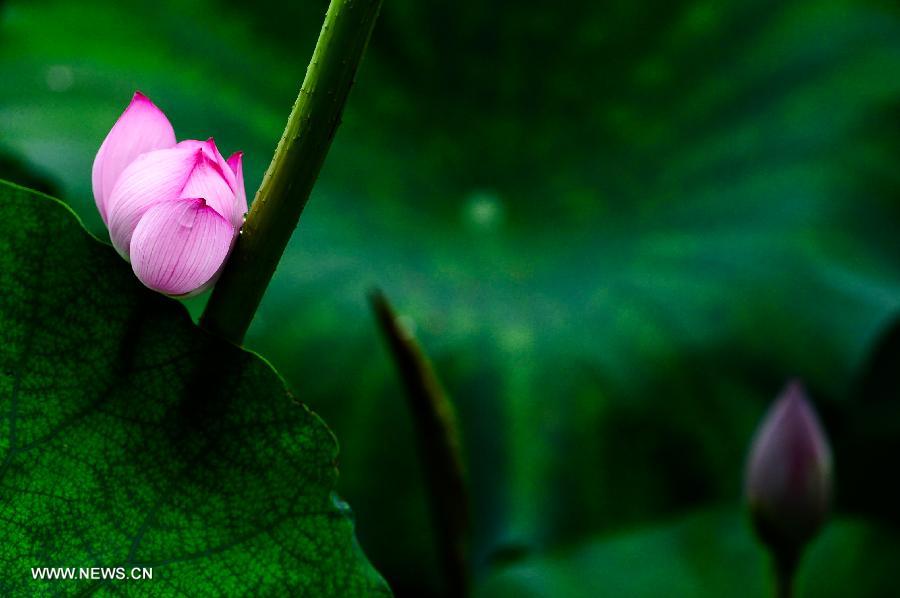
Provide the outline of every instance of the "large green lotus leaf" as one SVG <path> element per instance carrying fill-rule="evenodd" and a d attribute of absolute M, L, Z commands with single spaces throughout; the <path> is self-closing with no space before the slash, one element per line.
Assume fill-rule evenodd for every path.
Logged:
<path fill-rule="evenodd" d="M 458 2 L 449 4 L 387 1 L 324 173 L 248 336 L 333 426 L 342 444 L 342 491 L 356 507 L 361 539 L 381 572 L 415 594 L 436 585 L 424 499 L 401 389 L 376 336 L 364 298 L 370 284 L 382 285 L 397 307 L 412 318 L 458 406 L 468 454 L 476 519 L 475 560 L 571 541 L 736 495 L 746 444 L 766 404 L 789 375 L 805 378 L 833 436 L 840 470 L 868 471 L 877 442 L 842 424 L 856 420 L 850 386 L 871 342 L 899 306 L 900 188 L 896 165 L 900 147 L 900 18 L 895 4 L 878 0 L 603 2 Z M 0 31 L 0 145 L 55 181 L 67 202 L 99 233 L 88 174 L 95 150 L 135 87 L 147 92 L 169 114 L 180 136 L 215 137 L 224 150 L 245 149 L 251 194 L 278 138 L 320 24 L 324 2 L 196 3 L 30 2 L 8 1 Z M 870 513 L 878 494 L 847 488 L 838 493 L 840 507 Z"/>
<path fill-rule="evenodd" d="M 99 589 L 102 595 L 303 595 L 358 596 L 390 593 L 357 545 L 348 508 L 334 496 L 336 447 L 332 434 L 317 416 L 291 398 L 279 376 L 260 358 L 196 329 L 180 304 L 144 289 L 113 250 L 87 234 L 70 210 L 54 199 L 0 181 L 0 433 L 0 595 L 73 594 Z M 152 567 L 152 581 L 33 581 L 31 567 Z"/>
<path fill-rule="evenodd" d="M 481 584 L 475 596 L 486 598 L 591 598 L 598 596 L 613 596 L 617 598 L 697 598 L 707 596 L 727 596 L 731 598 L 760 598 L 773 595 L 774 585 L 765 552 L 755 541 L 747 519 L 732 509 L 710 509 L 685 516 L 670 522 L 653 524 L 645 528 L 590 540 L 562 550 L 527 559 L 498 570 Z M 893 578 L 900 553 L 900 541 L 877 526 L 858 520 L 839 520 L 832 523 L 810 546 L 801 564 L 796 581 L 797 598 L 881 598 L 889 587 L 881 580 Z"/>

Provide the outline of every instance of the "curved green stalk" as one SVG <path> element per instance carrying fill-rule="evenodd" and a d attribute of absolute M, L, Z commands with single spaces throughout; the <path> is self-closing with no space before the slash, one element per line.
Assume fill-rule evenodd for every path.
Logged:
<path fill-rule="evenodd" d="M 430 507 L 446 584 L 446 596 L 454 598 L 468 597 L 470 579 L 468 550 L 470 530 L 469 496 L 458 430 L 453 405 L 441 385 L 430 361 L 413 335 L 400 324 L 394 311 L 384 294 L 377 290 L 371 294 L 371 304 L 379 326 L 386 339 L 399 375 L 407 391 L 408 403 L 416 433 L 419 451 L 430 499 Z"/>
<path fill-rule="evenodd" d="M 212 294 L 200 321 L 202 327 L 237 344 L 241 342 L 305 206 L 341 119 L 342 112 L 381 6 L 381 0 L 331 0 L 307 73 L 272 161 L 262 181 L 233 252 Z"/>

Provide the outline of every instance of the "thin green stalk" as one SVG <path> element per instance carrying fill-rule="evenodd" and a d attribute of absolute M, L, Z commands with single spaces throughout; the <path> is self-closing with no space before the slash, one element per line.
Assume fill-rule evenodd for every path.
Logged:
<path fill-rule="evenodd" d="M 790 550 L 788 551 L 777 551 L 773 552 L 773 566 L 775 581 L 775 598 L 793 598 L 794 582 L 796 572 L 799 560 L 799 551 Z"/>
<path fill-rule="evenodd" d="M 390 304 L 381 292 L 375 291 L 371 296 L 371 303 L 378 323 L 387 341 L 399 375 L 406 388 L 430 502 L 433 524 L 447 587 L 447 596 L 458 598 L 468 595 L 470 578 L 468 552 L 470 528 L 469 498 L 458 433 L 452 403 L 444 392 L 431 364 L 413 335 L 400 324 Z"/>
<path fill-rule="evenodd" d="M 340 121 L 342 112 L 381 6 L 381 0 L 331 0 L 315 50 L 300 91 L 272 161 L 262 181 L 233 252 L 214 289 L 200 322 L 202 327 L 237 344 L 241 343 L 308 199 Z"/>

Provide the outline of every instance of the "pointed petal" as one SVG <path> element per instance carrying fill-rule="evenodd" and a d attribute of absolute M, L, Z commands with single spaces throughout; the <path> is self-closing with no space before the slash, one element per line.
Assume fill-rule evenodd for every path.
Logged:
<path fill-rule="evenodd" d="M 205 155 L 217 165 L 221 175 L 232 189 L 235 190 L 235 177 L 234 173 L 228 166 L 225 159 L 219 151 L 212 137 L 205 141 L 193 140 L 185 140 L 177 144 L 180 147 L 184 147 L 198 149 L 202 149 Z"/>
<path fill-rule="evenodd" d="M 804 499 L 809 492 L 823 496 L 831 466 L 830 450 L 822 427 L 800 384 L 794 381 L 786 388 L 767 414 L 753 442 L 749 467 L 748 491 L 755 497 L 775 501 L 785 501 L 795 498 Z"/>
<path fill-rule="evenodd" d="M 176 148 L 158 150 L 141 155 L 123 171 L 108 200 L 108 225 L 113 245 L 124 258 L 128 260 L 131 236 L 141 217 L 153 204 L 183 197 L 182 192 L 195 168 L 203 160 L 203 153 L 200 149 Z"/>
<path fill-rule="evenodd" d="M 228 158 L 227 163 L 230 169 L 234 172 L 236 181 L 235 186 L 235 217 L 231 222 L 238 230 L 242 226 L 244 217 L 248 211 L 248 207 L 242 170 L 242 160 L 243 152 L 239 151 Z"/>
<path fill-rule="evenodd" d="M 162 111 L 140 92 L 136 92 L 130 104 L 116 122 L 102 143 L 93 163 L 92 174 L 93 191 L 96 204 L 105 224 L 108 217 L 108 199 L 119 176 L 138 155 L 153 150 L 169 148 L 175 145 L 175 134 L 172 126 Z"/>
<path fill-rule="evenodd" d="M 206 142 L 198 140 L 190 139 L 186 139 L 176 144 L 176 147 L 196 150 L 201 149 L 208 151 Z M 210 157 L 214 157 L 212 154 Z"/>
<path fill-rule="evenodd" d="M 234 221 L 235 203 L 235 194 L 232 188 L 223 177 L 220 166 L 204 152 L 183 188 L 179 197 L 202 197 L 211 208 L 215 210 L 230 223 Z M 225 168 L 229 170 L 226 164 Z"/>
<path fill-rule="evenodd" d="M 132 236 L 130 249 L 133 271 L 145 286 L 162 293 L 174 296 L 194 294 L 214 283 L 231 249 L 235 237 L 234 230 L 230 223 L 200 199 L 191 198 L 158 203 L 149 208 L 141 218 Z"/>

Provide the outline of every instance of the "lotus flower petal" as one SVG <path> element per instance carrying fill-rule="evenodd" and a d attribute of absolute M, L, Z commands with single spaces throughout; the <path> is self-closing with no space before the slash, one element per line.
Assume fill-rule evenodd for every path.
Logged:
<path fill-rule="evenodd" d="M 215 210 L 230 223 L 234 222 L 235 202 L 235 194 L 233 189 L 222 176 L 220 166 L 203 152 L 201 159 L 197 163 L 181 191 L 180 197 L 202 197 L 210 207 Z"/>
<path fill-rule="evenodd" d="M 183 191 L 196 167 L 204 158 L 203 151 L 196 149 L 175 147 L 170 149 L 158 150 L 141 155 L 122 172 L 108 200 L 108 227 L 113 245 L 124 258 L 128 260 L 131 236 L 142 215 L 154 204 L 184 197 Z"/>
<path fill-rule="evenodd" d="M 242 170 L 242 160 L 243 152 L 238 151 L 228 158 L 227 164 L 234 173 L 236 178 L 235 189 L 235 218 L 232 222 L 235 228 L 239 230 L 243 223 L 244 216 L 248 211 L 248 207 Z"/>
<path fill-rule="evenodd" d="M 175 134 L 172 126 L 162 111 L 140 92 L 136 92 L 130 104 L 116 122 L 102 143 L 93 163 L 92 174 L 93 193 L 97 207 L 105 224 L 108 218 L 108 200 L 118 178 L 130 163 L 145 152 L 173 147 L 175 143 Z"/>
<path fill-rule="evenodd" d="M 185 140 L 177 144 L 177 147 L 181 147 L 199 149 L 203 150 L 204 154 L 217 165 L 220 174 L 226 181 L 229 186 L 234 190 L 236 181 L 235 175 L 232 169 L 228 167 L 227 162 L 219 151 L 215 143 L 214 139 L 211 137 L 205 141 L 193 140 Z"/>
<path fill-rule="evenodd" d="M 235 237 L 234 230 L 230 223 L 201 198 L 191 198 L 157 203 L 150 207 L 141 218 L 130 241 L 130 250 L 133 270 L 141 282 L 149 288 L 168 295 L 179 296 L 194 294 L 203 290 L 214 283 L 230 251 Z"/>

